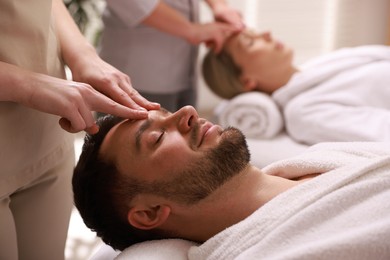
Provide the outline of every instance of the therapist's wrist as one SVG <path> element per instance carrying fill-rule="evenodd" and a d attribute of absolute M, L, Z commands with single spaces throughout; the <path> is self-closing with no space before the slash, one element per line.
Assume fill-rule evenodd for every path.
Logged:
<path fill-rule="evenodd" d="M 86 44 L 79 48 L 72 50 L 70 50 L 62 55 L 66 64 L 70 69 L 72 72 L 80 67 L 92 62 L 99 57 L 95 49 L 91 44 L 87 43 Z"/>
<path fill-rule="evenodd" d="M 187 28 L 183 30 L 183 34 L 182 36 L 185 40 L 191 44 L 196 45 L 200 44 L 201 43 L 200 30 L 200 26 L 202 25 L 195 23 L 191 23 L 189 24 L 188 24 Z"/>
<path fill-rule="evenodd" d="M 228 4 L 223 0 L 211 0 L 207 1 L 210 8 L 214 14 L 217 13 L 218 13 L 226 8 L 227 8 Z"/>

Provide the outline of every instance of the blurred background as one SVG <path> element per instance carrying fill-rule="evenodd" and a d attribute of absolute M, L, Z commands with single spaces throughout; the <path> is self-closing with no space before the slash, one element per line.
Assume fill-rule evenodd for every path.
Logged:
<path fill-rule="evenodd" d="M 273 37 L 280 40 L 295 50 L 295 60 L 297 65 L 313 57 L 344 47 L 349 47 L 361 45 L 376 44 L 390 45 L 390 0 L 225 0 L 232 6 L 240 10 L 248 27 L 257 31 L 263 31 L 268 30 L 272 32 Z M 65 0 L 66 5 L 86 37 L 96 46 L 98 46 L 100 32 L 102 28 L 100 17 L 105 4 L 104 0 Z M 66 253 L 66 258 L 70 260 L 87 259 L 98 249 L 102 242 L 94 234 L 86 228 L 76 210 L 74 210 L 70 225 Z M 199 90 L 198 99 L 198 111 L 202 117 L 210 118 L 215 107 L 221 100 L 208 90 L 199 73 L 198 86 Z M 213 18 L 205 3 L 201 2 L 201 22 L 211 21 Z M 83 134 L 78 134 L 75 143 L 77 159 L 81 149 Z M 199 66 L 206 51 L 205 47 L 201 45 L 198 62 Z"/>

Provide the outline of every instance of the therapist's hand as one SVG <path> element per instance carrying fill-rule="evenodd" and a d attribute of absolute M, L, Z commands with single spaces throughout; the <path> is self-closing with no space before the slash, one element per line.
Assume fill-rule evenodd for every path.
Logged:
<path fill-rule="evenodd" d="M 71 69 L 72 75 L 74 81 L 86 83 L 90 85 L 96 90 L 122 105 L 131 108 L 133 112 L 128 115 L 127 118 L 136 119 L 140 119 L 141 110 L 152 110 L 161 108 L 159 104 L 148 101 L 143 97 L 133 88 L 129 77 L 101 59 L 101 58 L 96 55 L 91 55 L 87 58 L 80 58 L 77 63 L 73 64 Z M 108 113 L 108 111 L 97 111 L 99 112 Z"/>
<path fill-rule="evenodd" d="M 240 31 L 244 29 L 245 25 L 243 21 L 241 13 L 237 10 L 226 4 L 225 1 L 214 1 L 214 2 L 211 7 L 212 9 L 215 20 L 218 21 L 227 23 L 235 27 Z"/>
<path fill-rule="evenodd" d="M 241 14 L 236 10 L 230 7 L 226 7 L 224 8 L 223 8 L 214 13 L 214 18 L 215 16 L 216 21 L 220 21 L 228 23 L 234 26 L 239 30 L 241 30 L 245 28 L 245 25 L 242 20 Z"/>
<path fill-rule="evenodd" d="M 61 117 L 59 123 L 62 128 L 68 132 L 75 133 L 84 130 L 91 134 L 98 132 L 98 128 L 95 121 L 92 111 L 101 111 L 121 117 L 138 119 L 147 118 L 148 114 L 147 110 L 137 110 L 129 108 L 118 103 L 97 91 L 93 87 L 88 84 L 82 83 L 51 77 L 43 74 L 26 72 L 25 83 L 19 94 L 13 99 L 26 106 L 46 113 L 57 115 Z"/>
<path fill-rule="evenodd" d="M 135 111 L 114 101 L 92 88 L 90 85 L 62 79 L 26 70 L 17 66 L 0 61 L 0 100 L 14 102 L 39 111 L 55 115 L 61 117 L 60 122 L 61 127 L 67 131 L 74 133 L 84 130 L 91 134 L 96 133 L 98 130 L 92 111 L 104 111 L 125 118 L 131 117 L 140 118 L 146 118 L 149 112 L 143 111 Z"/>
<path fill-rule="evenodd" d="M 192 28 L 187 39 L 190 43 L 195 44 L 205 43 L 208 47 L 212 47 L 215 53 L 219 53 L 222 50 L 225 40 L 233 34 L 239 31 L 236 27 L 226 23 L 218 22 L 211 22 L 213 23 L 199 24 L 192 24 Z"/>

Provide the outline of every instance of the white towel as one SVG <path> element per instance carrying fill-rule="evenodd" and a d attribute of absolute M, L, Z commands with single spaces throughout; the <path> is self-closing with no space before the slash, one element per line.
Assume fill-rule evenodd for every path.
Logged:
<path fill-rule="evenodd" d="M 277 135 L 283 129 L 283 121 L 282 116 L 275 102 L 268 95 L 258 92 L 247 92 L 239 95 L 228 101 L 224 101 L 216 108 L 215 112 L 219 124 L 224 127 L 232 126 L 241 130 L 248 138 L 268 139 Z"/>
<path fill-rule="evenodd" d="M 197 244 L 190 241 L 178 239 L 165 239 L 161 240 L 149 241 L 137 244 L 127 248 L 118 255 L 114 260 L 127 260 L 131 259 L 144 260 L 183 260 L 187 259 L 187 254 L 190 247 Z"/>
<path fill-rule="evenodd" d="M 314 147 L 306 154 L 271 165 L 262 170 L 269 173 L 284 175 L 292 173 L 289 177 L 295 177 L 311 173 L 324 173 L 317 177 L 294 187 L 274 198 L 243 221 L 221 232 L 201 245 L 192 247 L 189 252 L 189 259 L 221 259 L 225 260 L 234 259 L 334 259 L 390 259 L 390 143 L 338 143 L 318 145 Z"/>

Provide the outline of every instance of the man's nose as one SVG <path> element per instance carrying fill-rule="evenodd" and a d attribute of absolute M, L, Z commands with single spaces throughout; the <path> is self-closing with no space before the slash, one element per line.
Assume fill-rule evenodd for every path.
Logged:
<path fill-rule="evenodd" d="M 192 127 L 198 123 L 197 121 L 198 121 L 199 116 L 197 112 L 194 107 L 190 106 L 186 106 L 184 107 L 183 107 L 173 114 L 174 118 L 175 116 L 177 120 L 177 126 L 179 130 L 180 131 L 184 133 L 190 131 Z"/>

